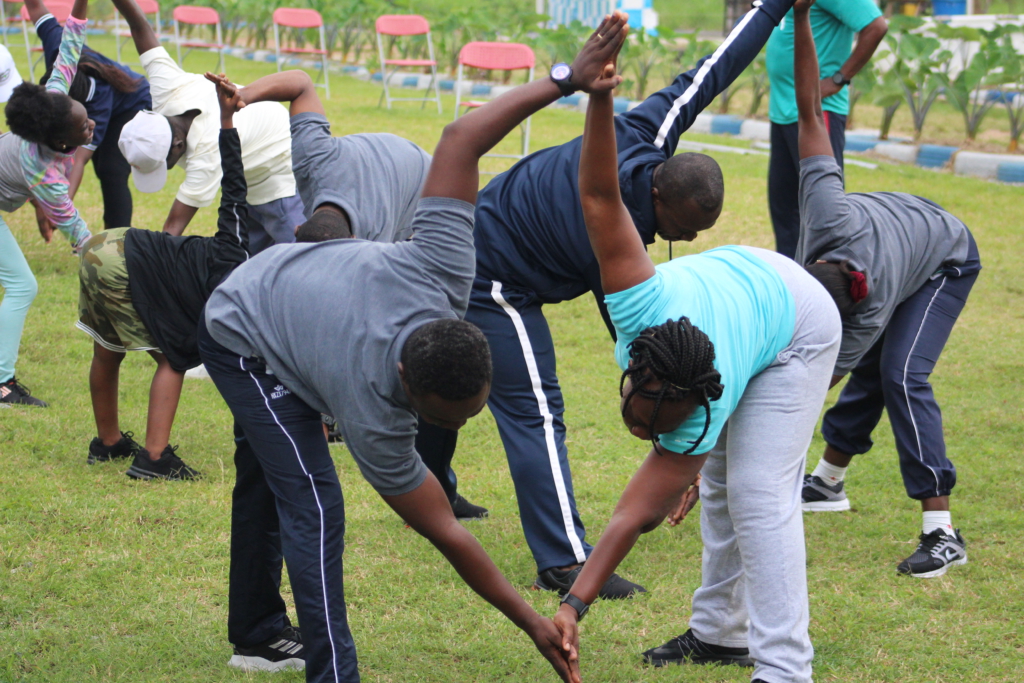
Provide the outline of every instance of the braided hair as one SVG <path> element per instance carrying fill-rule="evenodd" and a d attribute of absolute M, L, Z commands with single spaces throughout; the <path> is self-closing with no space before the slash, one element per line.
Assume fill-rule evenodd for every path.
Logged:
<path fill-rule="evenodd" d="M 631 380 L 631 389 L 623 404 L 623 411 L 635 394 L 655 401 L 648 428 L 654 448 L 658 451 L 658 436 L 653 429 L 663 400 L 680 401 L 693 395 L 706 412 L 704 428 L 700 436 L 684 454 L 690 454 L 700 445 L 710 426 L 710 402 L 721 398 L 724 389 L 720 374 L 714 367 L 715 352 L 713 344 L 707 335 L 683 316 L 678 321 L 668 320 L 663 324 L 644 329 L 629 345 L 630 366 L 623 372 L 620 382 L 620 394 L 627 378 Z M 661 380 L 661 389 L 653 390 L 644 388 L 652 379 Z"/>

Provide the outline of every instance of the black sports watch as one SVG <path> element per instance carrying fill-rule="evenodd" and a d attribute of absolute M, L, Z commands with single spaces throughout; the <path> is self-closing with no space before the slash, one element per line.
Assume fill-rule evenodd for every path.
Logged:
<path fill-rule="evenodd" d="M 575 596 L 568 592 L 561 600 L 561 604 L 566 604 L 573 608 L 577 613 L 577 621 L 581 621 L 589 610 L 590 606 Z"/>
<path fill-rule="evenodd" d="M 568 63 L 561 62 L 553 65 L 550 70 L 549 75 L 552 81 L 557 85 L 561 92 L 563 97 L 567 97 L 573 94 L 577 91 L 576 87 L 572 85 L 571 80 L 573 73 L 572 67 Z"/>
<path fill-rule="evenodd" d="M 837 71 L 836 73 L 832 75 L 831 79 L 834 84 L 840 87 L 850 84 L 851 80 L 844 75 L 841 71 Z"/>

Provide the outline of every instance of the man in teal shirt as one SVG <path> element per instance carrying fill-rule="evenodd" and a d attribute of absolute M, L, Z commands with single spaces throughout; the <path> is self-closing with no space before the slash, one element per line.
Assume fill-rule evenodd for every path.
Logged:
<path fill-rule="evenodd" d="M 874 0 L 817 0 L 809 15 L 820 65 L 822 106 L 836 160 L 842 167 L 846 120 L 849 110 L 849 99 L 846 85 L 867 64 L 887 31 L 887 24 Z M 793 12 L 791 9 L 770 37 L 767 47 L 767 65 L 771 86 L 769 108 L 771 127 L 771 153 L 768 184 L 769 206 L 775 234 L 777 251 L 791 258 L 795 255 L 800 226 L 798 195 L 799 187 L 799 165 L 797 120 L 798 116 L 794 82 L 794 49 Z M 856 47 L 852 44 L 856 33 Z"/>

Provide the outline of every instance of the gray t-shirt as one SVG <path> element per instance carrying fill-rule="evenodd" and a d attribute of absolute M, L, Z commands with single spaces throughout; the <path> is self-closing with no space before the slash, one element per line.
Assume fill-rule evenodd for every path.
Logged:
<path fill-rule="evenodd" d="M 307 112 L 291 117 L 293 171 L 307 220 L 318 206 L 328 202 L 341 207 L 347 214 L 355 237 L 378 242 L 392 242 L 407 239 L 412 231 L 412 223 L 417 203 L 431 163 L 431 157 L 422 148 L 403 138 L 389 134 L 356 134 L 333 138 L 328 120 L 321 114 Z"/>
<path fill-rule="evenodd" d="M 464 317 L 475 272 L 475 253 L 472 233 L 474 206 L 458 199 L 422 198 L 413 221 L 413 239 L 393 244 L 351 239 L 312 244 L 287 244 L 268 249 L 238 267 L 210 296 L 205 313 L 209 332 L 217 342 L 244 357 L 259 356 L 280 382 L 314 409 L 335 416 L 348 447 L 365 478 L 381 495 L 398 495 L 416 489 L 426 477 L 426 469 L 414 448 L 417 419 L 401 386 L 397 368 L 404 342 L 416 328 L 434 319 Z"/>
<path fill-rule="evenodd" d="M 797 262 L 805 266 L 817 260 L 838 261 L 848 259 L 854 269 L 865 273 L 869 294 L 843 322 L 843 336 L 834 374 L 844 375 L 853 369 L 883 332 L 898 305 L 911 296 L 944 267 L 964 264 L 968 254 L 969 232 L 964 223 L 931 201 L 910 194 L 885 192 L 844 193 L 842 171 L 831 156 L 815 156 L 801 160 L 800 193 L 801 230 L 796 256 Z"/>

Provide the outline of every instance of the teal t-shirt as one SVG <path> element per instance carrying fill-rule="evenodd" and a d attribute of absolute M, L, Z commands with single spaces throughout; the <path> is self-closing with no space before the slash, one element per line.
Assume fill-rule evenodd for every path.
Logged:
<path fill-rule="evenodd" d="M 716 370 L 721 374 L 724 390 L 721 399 L 711 402 L 711 423 L 707 434 L 694 453 L 704 454 L 713 448 L 723 427 L 740 400 L 750 379 L 766 369 L 792 341 L 795 322 L 795 303 L 792 295 L 775 269 L 745 247 L 727 246 L 657 265 L 654 277 L 627 290 L 607 295 L 605 301 L 617 334 L 615 353 L 617 363 L 624 371 L 629 361 L 628 346 L 644 329 L 686 316 L 698 328 L 708 335 L 714 345 Z M 673 452 L 684 453 L 702 433 L 705 421 L 705 409 L 699 408 L 678 430 L 658 436 L 660 445 Z"/>
<path fill-rule="evenodd" d="M 882 14 L 873 0 L 818 0 L 809 14 L 822 77 L 830 77 L 839 70 L 851 54 L 854 36 Z M 766 60 L 770 83 L 769 119 L 774 123 L 781 124 L 797 123 L 798 111 L 795 97 L 793 12 L 791 8 L 779 26 L 775 28 L 767 44 Z M 848 115 L 849 103 L 847 87 L 843 87 L 839 92 L 823 101 L 823 110 L 842 115 Z"/>

